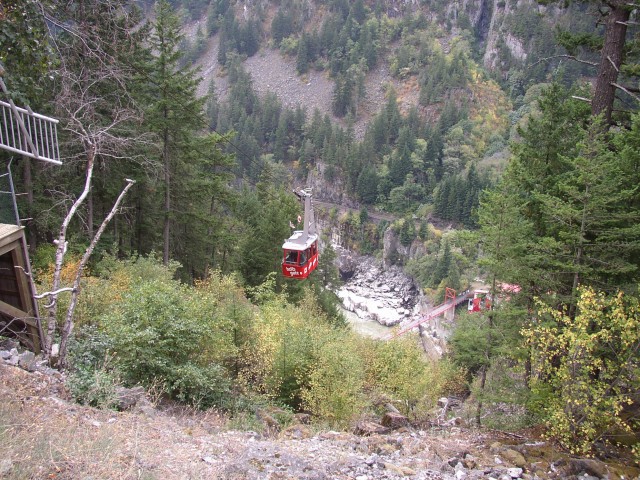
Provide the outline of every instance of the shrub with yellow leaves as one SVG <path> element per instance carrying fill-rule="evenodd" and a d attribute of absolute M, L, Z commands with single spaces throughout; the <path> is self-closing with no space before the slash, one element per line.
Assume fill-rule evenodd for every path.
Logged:
<path fill-rule="evenodd" d="M 599 441 L 609 442 L 628 437 L 633 443 L 640 426 L 638 421 L 640 381 L 640 310 L 638 298 L 621 293 L 610 295 L 581 287 L 575 316 L 543 305 L 539 306 L 539 320 L 522 331 L 532 352 L 534 378 L 532 382 L 532 391 L 545 417 L 549 436 L 555 439 L 571 453 L 583 455 L 592 452 L 595 443 Z"/>

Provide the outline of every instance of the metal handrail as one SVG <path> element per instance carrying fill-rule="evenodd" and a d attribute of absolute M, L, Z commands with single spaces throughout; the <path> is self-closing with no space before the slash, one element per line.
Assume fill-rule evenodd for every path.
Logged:
<path fill-rule="evenodd" d="M 57 126 L 58 120 L 16 106 L 0 100 L 0 147 L 15 153 L 56 164 L 61 166 L 57 137 Z"/>

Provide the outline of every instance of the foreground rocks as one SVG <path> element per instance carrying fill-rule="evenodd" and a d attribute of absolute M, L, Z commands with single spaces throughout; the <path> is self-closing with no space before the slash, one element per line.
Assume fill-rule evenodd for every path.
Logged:
<path fill-rule="evenodd" d="M 558 451 L 550 443 L 497 432 L 479 432 L 459 426 L 430 425 L 419 428 L 410 427 L 406 418 L 392 408 L 379 418 L 362 420 L 350 431 L 325 431 L 300 423 L 310 420 L 305 416 L 294 417 L 289 425 L 278 425 L 276 412 L 261 412 L 247 424 L 260 431 L 229 430 L 229 420 L 216 411 L 201 412 L 169 405 L 159 408 L 135 408 L 123 412 L 96 409 L 74 404 L 64 390 L 63 376 L 32 372 L 0 362 L 0 394 L 3 398 L 0 419 L 6 432 L 0 451 L 0 478 L 118 479 L 141 478 L 170 480 L 177 479 L 315 479 L 367 480 L 408 478 L 430 480 L 520 479 L 617 480 L 638 478 L 640 470 L 590 459 L 572 458 Z"/>

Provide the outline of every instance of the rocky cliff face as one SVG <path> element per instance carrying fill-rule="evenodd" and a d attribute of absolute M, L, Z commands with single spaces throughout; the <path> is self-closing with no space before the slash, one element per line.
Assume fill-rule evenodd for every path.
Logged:
<path fill-rule="evenodd" d="M 383 237 L 383 263 L 386 269 L 397 264 L 406 264 L 407 261 L 417 258 L 425 254 L 426 250 L 422 241 L 416 239 L 409 245 L 403 245 L 397 233 L 391 228 L 387 228 Z"/>
<path fill-rule="evenodd" d="M 513 14 L 517 6 L 501 0 L 489 0 L 483 3 L 491 4 L 491 11 L 489 26 L 486 38 L 486 45 L 483 58 L 483 62 L 486 68 L 493 70 L 505 66 L 500 63 L 505 60 L 500 58 L 498 47 L 499 40 L 503 40 L 505 45 L 513 57 L 520 61 L 526 60 L 526 54 L 522 42 L 509 32 L 505 30 L 505 20 L 509 15 Z"/>
<path fill-rule="evenodd" d="M 527 38 L 527 33 L 513 31 L 513 19 L 522 17 L 526 14 L 536 18 L 536 22 L 548 22 L 552 24 L 561 20 L 566 10 L 556 6 L 547 6 L 541 5 L 535 0 L 460 0 L 449 5 L 446 10 L 446 17 L 452 24 L 462 28 L 472 27 L 476 38 L 483 46 L 483 65 L 490 70 L 507 70 L 510 62 L 525 62 L 532 47 L 533 38 Z"/>
<path fill-rule="evenodd" d="M 316 167 L 310 171 L 307 177 L 307 186 L 312 188 L 315 200 L 332 203 L 352 208 L 359 208 L 358 203 L 353 199 L 353 195 L 347 192 L 342 178 L 337 175 L 335 176 L 330 175 L 330 168 L 322 162 L 317 162 Z"/>

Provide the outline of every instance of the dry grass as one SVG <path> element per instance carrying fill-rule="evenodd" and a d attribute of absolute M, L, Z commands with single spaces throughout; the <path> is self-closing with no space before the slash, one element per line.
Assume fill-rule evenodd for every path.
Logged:
<path fill-rule="evenodd" d="M 215 467 L 202 460 L 206 456 L 213 458 L 225 454 L 224 445 L 216 444 L 211 434 L 219 430 L 225 421 L 214 414 L 194 415 L 194 412 L 177 411 L 149 417 L 139 413 L 104 411 L 72 404 L 50 395 L 60 381 L 43 375 L 30 374 L 17 368 L 0 365 L 0 462 L 11 461 L 11 468 L 4 478 L 21 479 L 143 479 L 220 478 Z"/>
<path fill-rule="evenodd" d="M 75 480 L 144 479 L 148 480 L 199 479 L 230 479 L 297 478 L 308 469 L 322 473 L 329 464 L 333 465 L 328 478 L 344 479 L 353 478 L 353 470 L 347 464 L 351 462 L 355 451 L 368 455 L 392 444 L 395 453 L 388 452 L 396 466 L 407 466 L 414 470 L 439 469 L 442 462 L 462 451 L 471 452 L 481 465 L 493 465 L 495 455 L 488 446 L 497 440 L 495 434 L 448 429 L 433 429 L 423 434 L 359 437 L 348 433 L 326 432 L 307 440 L 288 439 L 285 434 L 278 438 L 255 440 L 253 434 L 225 430 L 227 419 L 212 411 L 203 413 L 179 406 L 158 411 L 151 409 L 134 412 L 113 412 L 81 406 L 66 400 L 62 379 L 39 374 L 33 374 L 0 363 L 0 478 L 19 479 L 61 479 Z M 640 470 L 627 468 L 630 478 L 635 478 Z M 551 444 L 545 448 L 554 450 Z"/>

